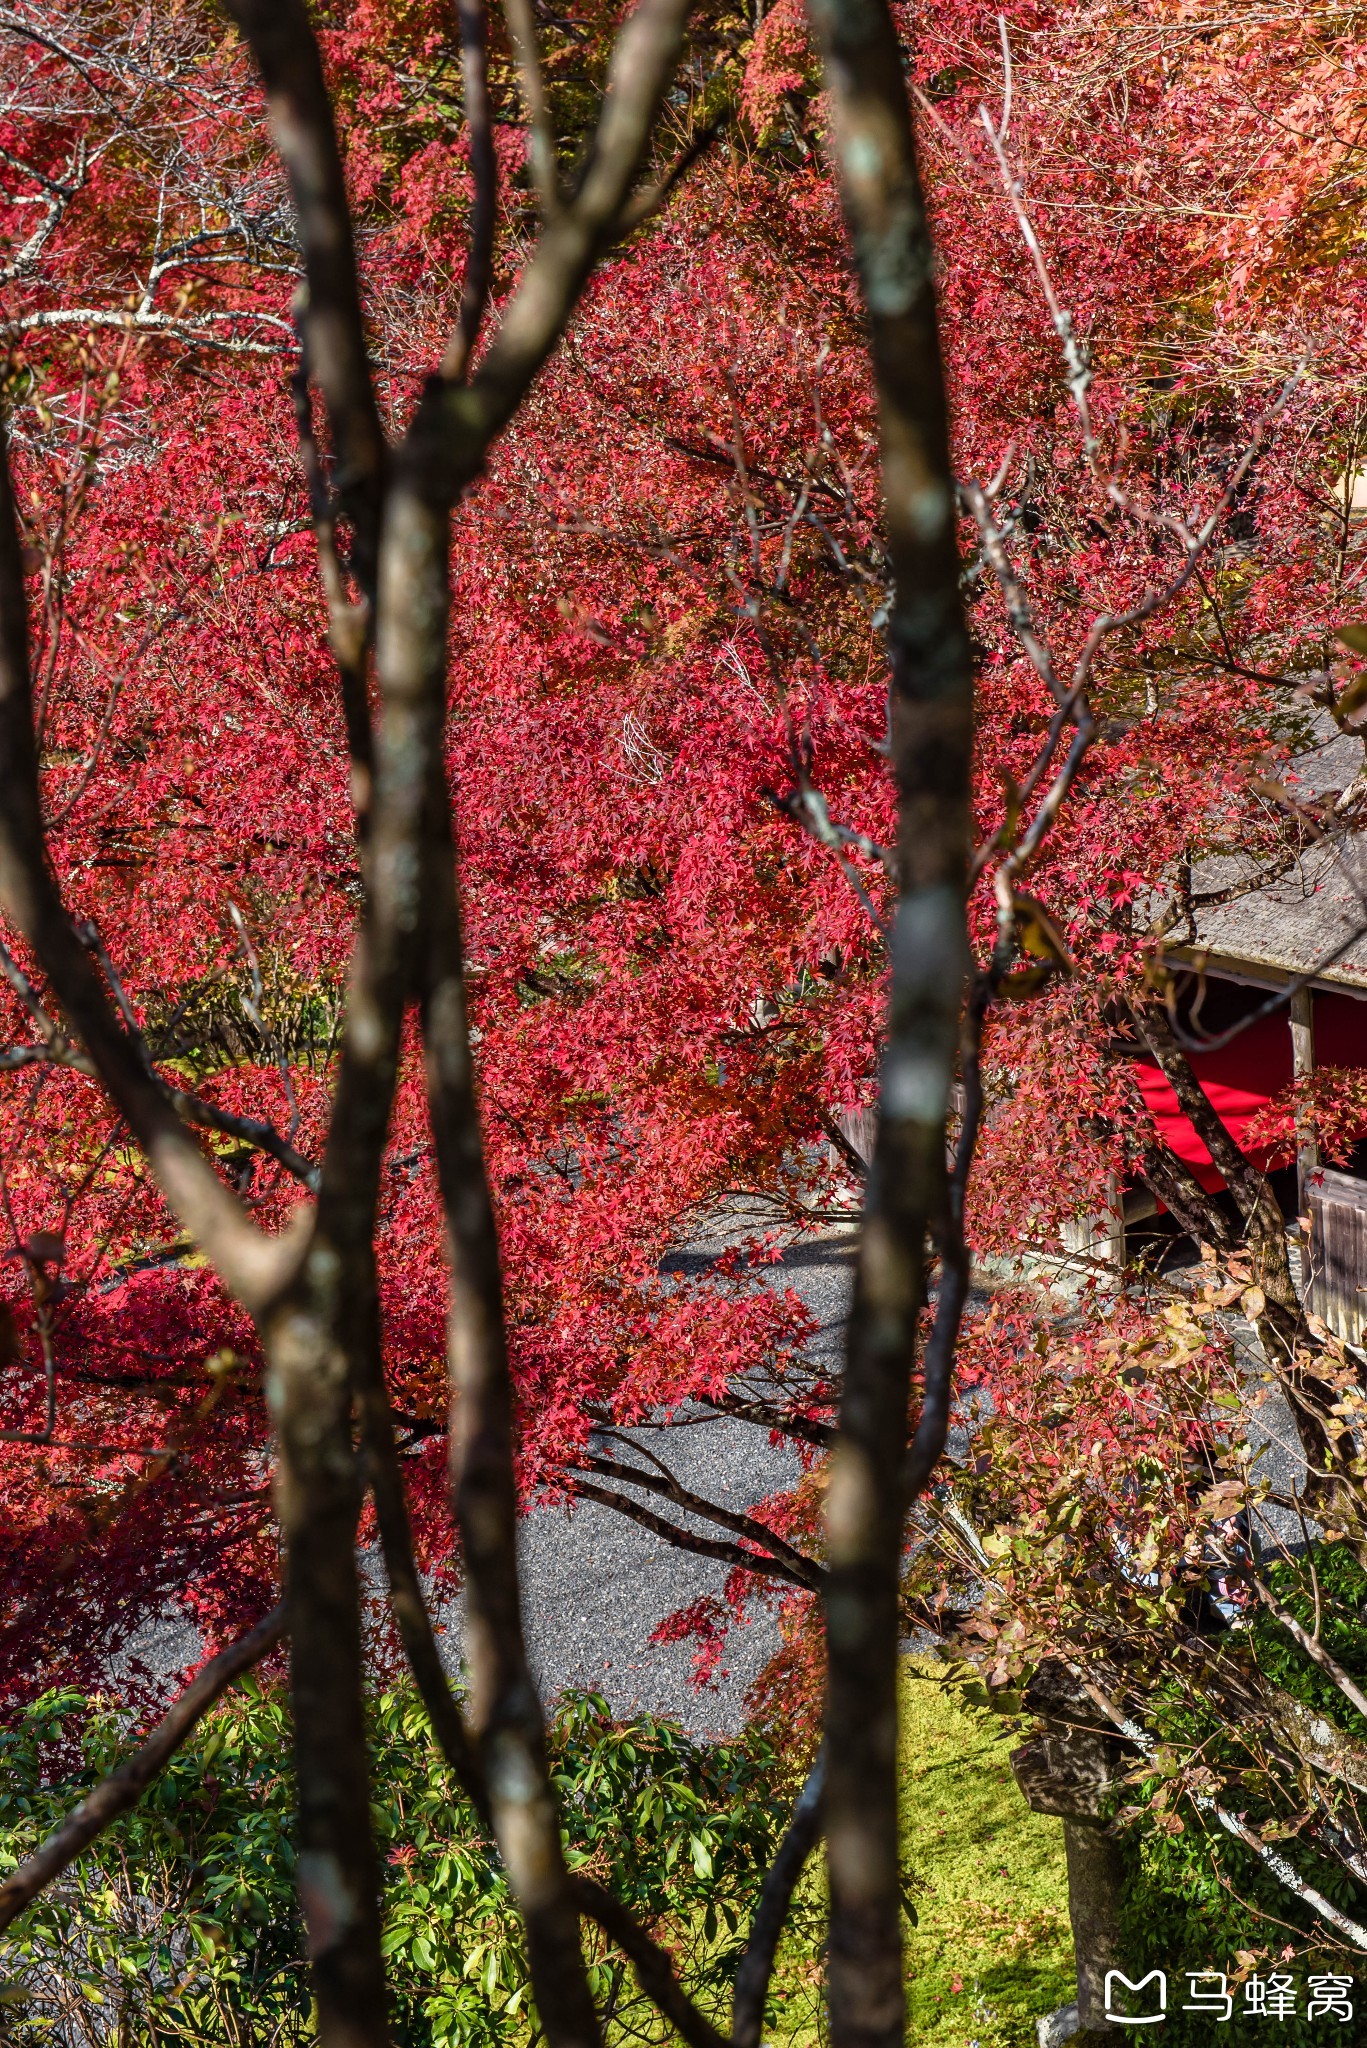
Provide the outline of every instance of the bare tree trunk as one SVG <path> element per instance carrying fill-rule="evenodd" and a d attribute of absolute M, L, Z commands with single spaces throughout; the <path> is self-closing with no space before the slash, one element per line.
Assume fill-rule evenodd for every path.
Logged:
<path fill-rule="evenodd" d="M 947 1227 L 946 1122 L 967 964 L 963 901 L 969 846 L 972 665 L 960 602 L 946 403 L 927 230 L 897 32 L 882 0 L 808 0 L 832 102 L 834 155 L 867 316 L 877 386 L 888 543 L 895 590 L 889 621 L 891 752 L 899 799 L 899 902 L 893 940 L 891 1007 L 840 1414 L 827 1502 L 827 1775 L 824 1804 L 831 1897 L 829 1996 L 835 2048 L 891 2048 L 902 2041 L 905 2022 L 898 1872 L 898 1596 L 906 1507 L 943 1447 L 948 1418 L 947 1379 L 924 1389 L 917 1473 L 908 1472 L 906 1446 L 930 1235 Z"/>
<path fill-rule="evenodd" d="M 298 1885 L 318 2012 L 319 2038 L 331 2048 L 368 2048 L 388 2041 L 384 1971 L 380 1955 L 379 1872 L 371 1835 L 355 1540 L 362 1495 L 351 1436 L 351 1393 L 347 1354 L 340 1339 L 341 1258 L 320 1232 L 308 1253 L 304 1277 L 263 1325 L 278 1453 L 275 1500 L 285 1547 L 297 1796 Z"/>

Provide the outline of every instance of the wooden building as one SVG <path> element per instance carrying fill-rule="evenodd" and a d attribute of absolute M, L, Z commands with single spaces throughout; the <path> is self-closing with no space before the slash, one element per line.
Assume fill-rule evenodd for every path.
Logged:
<path fill-rule="evenodd" d="M 1170 966 L 1180 974 L 1189 1037 L 1211 1045 L 1190 1055 L 1197 1077 L 1228 1130 L 1240 1142 L 1251 1118 L 1296 1076 L 1324 1066 L 1367 1069 L 1367 835 L 1337 821 L 1362 788 L 1364 745 L 1326 722 L 1319 744 L 1287 765 L 1286 784 L 1326 821 L 1324 837 L 1307 830 L 1301 849 L 1273 866 L 1242 854 L 1219 855 L 1197 863 L 1191 876 L 1190 913 L 1164 948 Z M 1308 1215 L 1310 1228 L 1305 1254 L 1309 1306 L 1346 1340 L 1360 1346 L 1367 1331 L 1367 1146 L 1361 1147 L 1346 1171 L 1323 1166 L 1308 1138 L 1281 1194 L 1290 1218 Z M 1209 1190 L 1223 1182 L 1156 1064 L 1136 1060 L 1136 1079 L 1161 1132 Z M 1268 1164 L 1252 1146 L 1244 1145 L 1257 1165 Z"/>
<path fill-rule="evenodd" d="M 1286 765 L 1286 785 L 1329 822 L 1325 831 L 1306 829 L 1301 846 L 1271 860 L 1240 852 L 1207 857 L 1192 866 L 1187 915 L 1165 942 L 1164 957 L 1178 979 L 1184 1036 L 1210 1048 L 1188 1053 L 1196 1076 L 1226 1128 L 1258 1166 L 1272 1163 L 1245 1135 L 1251 1120 L 1298 1075 L 1326 1066 L 1367 1070 L 1367 834 L 1337 816 L 1367 798 L 1363 740 L 1340 733 L 1326 717 L 1316 745 Z M 1292 1232 L 1301 1239 L 1308 1306 L 1350 1344 L 1367 1344 L 1367 1143 L 1345 1169 L 1326 1167 L 1306 1141 L 1293 1170 L 1272 1175 Z M 1098 1265 L 1124 1265 L 1127 1233 L 1157 1214 L 1159 1206 L 1148 1189 L 1114 1187 L 1109 1207 L 1065 1229 L 1064 1250 L 1094 1275 Z M 1152 1056 L 1135 1054 L 1135 1079 L 1161 1136 L 1211 1193 L 1223 1190 L 1224 1181 Z M 839 1118 L 840 1137 L 866 1162 L 872 1157 L 877 1112 L 869 1109 Z"/>

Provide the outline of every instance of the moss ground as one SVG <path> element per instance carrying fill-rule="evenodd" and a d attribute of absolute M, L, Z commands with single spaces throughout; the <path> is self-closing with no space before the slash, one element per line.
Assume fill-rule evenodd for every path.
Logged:
<path fill-rule="evenodd" d="M 907 1667 L 901 1740 L 905 1853 L 917 1923 L 907 1934 L 909 2041 L 927 2048 L 1035 2048 L 1037 2018 L 1072 1999 L 1074 1984 L 1061 1825 L 1029 1812 L 1014 1783 L 1001 1721 L 963 1707 L 934 1680 L 930 1664 Z M 777 1985 L 781 2016 L 772 2033 L 793 2048 L 816 2039 L 817 1960 L 800 1933 L 783 1957 Z M 799 1908 L 798 1928 L 816 1929 L 816 1899 L 808 1897 Z"/>
<path fill-rule="evenodd" d="M 904 1838 L 919 1925 L 908 1934 L 910 2039 L 942 2048 L 1034 2048 L 1037 2017 L 1070 2000 L 1074 1987 L 1061 1823 L 1030 1813 L 1014 1782 L 1000 1720 L 963 1708 L 928 1675 L 929 1666 L 908 1670 L 902 1729 Z"/>

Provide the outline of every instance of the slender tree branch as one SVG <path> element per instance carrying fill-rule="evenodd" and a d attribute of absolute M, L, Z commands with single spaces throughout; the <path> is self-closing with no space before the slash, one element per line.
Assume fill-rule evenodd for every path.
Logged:
<path fill-rule="evenodd" d="M 667 1541 L 673 1547 L 766 1577 L 776 1579 L 805 1591 L 813 1590 L 810 1575 L 800 1575 L 773 1556 L 756 1550 L 746 1550 L 738 1544 L 699 1535 L 670 1521 L 635 1500 L 593 1482 L 581 1479 L 576 1482 L 576 1495 L 613 1510 Z"/>
<path fill-rule="evenodd" d="M 269 1241 L 256 1228 L 190 1136 L 109 1000 L 88 954 L 73 930 L 47 859 L 41 813 L 29 667 L 27 617 L 21 551 L 3 422 L 0 418 L 0 897 L 41 963 L 71 1025 L 147 1158 L 166 1199 L 236 1295 L 250 1307 L 270 1295 L 293 1259 L 293 1248 Z"/>
<path fill-rule="evenodd" d="M 311 1193 L 318 1189 L 318 1168 L 285 1139 L 270 1122 L 224 1110 L 201 1096 L 168 1085 L 151 1069 L 168 1104 L 189 1124 L 230 1137 L 270 1157 Z M 96 1081 L 101 1078 L 91 1057 L 64 1040 L 57 1027 L 44 1017 L 53 1037 L 44 1044 L 0 1048 L 0 1071 L 14 1071 L 33 1065 L 54 1065 Z"/>
<path fill-rule="evenodd" d="M 984 555 L 1001 591 L 1009 625 L 1024 653 L 1057 702 L 1062 703 L 1069 694 L 1058 678 L 1049 646 L 1037 628 L 1031 608 L 1007 552 L 1005 535 L 998 526 L 989 495 L 977 483 L 969 482 L 960 488 L 978 527 Z"/>
<path fill-rule="evenodd" d="M 566 1869 L 547 1767 L 541 1711 L 525 1650 L 517 1560 L 517 1503 L 513 1459 L 512 1391 L 506 1358 L 501 1267 L 483 1156 L 467 1022 L 459 919 L 443 762 L 433 763 L 426 858 L 428 919 L 421 985 L 421 1015 L 429 1106 L 452 1265 L 447 1337 L 452 1386 L 451 1447 L 452 1496 L 466 1567 L 467 1655 L 471 1678 L 470 1730 L 489 1795 L 491 1821 L 526 1924 L 530 1969 L 542 2025 L 553 2048 L 596 2048 L 600 2033 L 580 1948 L 578 1909 Z M 445 548 L 432 561 L 433 574 L 445 576 Z"/>
<path fill-rule="evenodd" d="M 1294 1615 L 1282 1605 L 1256 1571 L 1245 1570 L 1240 1573 L 1251 1583 L 1257 1596 L 1281 1627 L 1285 1629 L 1318 1667 L 1324 1671 L 1344 1697 L 1360 1715 L 1367 1719 L 1367 1696 L 1350 1675 L 1326 1649 L 1321 1641 L 1304 1628 Z"/>
<path fill-rule="evenodd" d="M 1252 1852 L 1276 1880 L 1360 1950 L 1367 1951 L 1367 1929 L 1342 1912 L 1315 1887 L 1307 1883 L 1278 1849 L 1267 1843 L 1209 1795 L 1189 1789 L 1187 1795 L 1198 1812 L 1210 1814 L 1220 1826 Z M 1118 1731 L 1148 1758 L 1155 1758 L 1157 1747 L 1152 1737 L 1075 1666 L 1068 1666 L 1074 1675 Z"/>
<path fill-rule="evenodd" d="M 275 140 L 288 173 L 297 216 L 307 295 L 302 317 L 311 367 L 327 406 L 338 461 L 337 494 L 355 532 L 353 566 L 362 589 L 373 601 L 379 536 L 379 514 L 388 454 L 369 367 L 349 206 L 331 106 L 320 59 L 303 0 L 228 0 L 228 9 L 256 59 L 265 86 Z"/>
<path fill-rule="evenodd" d="M 1262 1256 L 1262 1274 L 1267 1290 L 1291 1318 L 1299 1320 L 1300 1307 L 1290 1272 L 1285 1243 L 1285 1227 L 1279 1206 L 1266 1178 L 1241 1151 L 1206 1095 L 1160 1003 L 1131 1008 L 1135 1022 L 1175 1095 L 1180 1109 L 1193 1127 L 1225 1181 Z"/>
<path fill-rule="evenodd" d="M 329 644 L 338 669 L 350 765 L 350 788 L 358 843 L 365 848 L 374 774 L 374 742 L 367 682 L 368 662 L 374 623 L 373 602 L 351 603 L 337 541 L 335 508 L 315 435 L 308 358 L 308 330 L 302 319 L 299 324 L 299 357 L 291 382 L 297 441 L 309 499 L 311 520 L 318 552 L 320 578 L 327 607 Z"/>
<path fill-rule="evenodd" d="M 114 330 L 120 332 L 162 334 L 170 339 L 227 354 L 279 357 L 286 344 L 283 333 L 279 340 L 258 343 L 223 331 L 229 323 L 247 323 L 287 329 L 287 323 L 271 315 L 254 312 L 211 312 L 189 317 L 154 311 L 54 308 L 15 315 L 4 322 L 1 330 L 11 337 L 29 332 L 63 329 Z"/>
<path fill-rule="evenodd" d="M 505 15 L 515 54 L 519 83 L 528 118 L 528 160 L 543 219 L 554 220 L 562 210 L 556 144 L 547 103 L 533 10 L 528 0 L 505 0 Z"/>
<path fill-rule="evenodd" d="M 949 1185 L 949 1198 L 941 1231 L 940 1270 L 933 1321 L 923 1354 L 920 1409 L 903 1466 L 902 1482 L 907 1500 L 913 1502 L 926 1486 L 947 1442 L 953 1387 L 953 1367 L 971 1280 L 971 1257 L 964 1230 L 966 1187 L 980 1132 L 983 1099 L 979 1063 L 981 1029 L 991 988 L 990 978 L 984 976 L 971 1003 L 964 1044 L 965 1107 Z"/>
<path fill-rule="evenodd" d="M 752 1517 L 717 1505 L 686 1488 L 662 1465 L 659 1473 L 647 1473 L 618 1461 L 596 1456 L 587 1456 L 583 1468 L 599 1476 L 661 1495 L 691 1514 L 731 1530 L 787 1567 L 789 1574 L 815 1591 L 825 1577 L 820 1566 Z M 645 1456 L 651 1455 L 639 1446 Z"/>
<path fill-rule="evenodd" d="M 394 1433 L 394 1421 L 384 1377 L 378 1309 L 372 1259 L 360 1326 L 353 1329 L 351 1376 L 360 1418 L 367 1476 L 373 1496 L 392 1608 L 409 1665 L 427 1712 L 436 1742 L 486 1826 L 490 1821 L 488 1791 L 457 1700 L 443 1665 L 414 1557 L 411 1527 Z"/>
<path fill-rule="evenodd" d="M 700 1397 L 709 1408 L 824 1449 L 828 1449 L 834 1441 L 835 1431 L 831 1425 L 806 1417 L 793 1416 L 782 1409 L 730 1392 L 715 1396 L 707 1395 Z"/>
<path fill-rule="evenodd" d="M 595 1921 L 632 1962 L 641 1988 L 690 2048 L 729 2048 L 728 2038 L 710 2023 L 679 1984 L 669 1953 L 636 1924 L 627 1908 L 603 1887 L 590 1878 L 578 1874 L 570 1881 L 573 1895 L 583 1915 Z"/>
<path fill-rule="evenodd" d="M 318 1167 L 292 1145 L 269 1122 L 226 1111 L 201 1097 L 176 1089 L 167 1089 L 167 1099 L 190 1124 L 235 1139 L 275 1160 L 290 1176 L 311 1193 L 317 1193 L 320 1177 Z"/>
<path fill-rule="evenodd" d="M 765 1879 L 735 1981 L 732 2029 L 733 2048 L 759 2048 L 764 2022 L 768 1989 L 779 1944 L 795 1888 L 821 1832 L 821 1807 L 826 1775 L 826 1750 L 820 1748 L 796 1801 L 790 1823 Z"/>
<path fill-rule="evenodd" d="M 474 195 L 463 288 L 455 330 L 441 366 L 441 376 L 454 384 L 464 381 L 475 347 L 487 306 L 492 277 L 498 182 L 487 68 L 488 19 L 484 0 L 458 0 L 465 112 Z"/>
<path fill-rule="evenodd" d="M 450 503 L 478 473 L 491 441 L 511 417 L 557 341 L 595 263 L 617 234 L 622 209 L 647 146 L 656 115 L 675 67 L 690 0 L 642 0 L 621 28 L 612 52 L 602 110 L 575 197 L 547 223 L 478 368 L 466 386 L 430 385 L 415 428 L 415 450 L 420 447 L 425 490 Z"/>
<path fill-rule="evenodd" d="M 735 117 L 735 109 L 729 106 L 696 130 L 659 180 L 633 198 L 624 208 L 617 227 L 618 237 L 624 239 L 644 225 L 660 211 L 690 171 L 708 152 L 725 132 Z"/>

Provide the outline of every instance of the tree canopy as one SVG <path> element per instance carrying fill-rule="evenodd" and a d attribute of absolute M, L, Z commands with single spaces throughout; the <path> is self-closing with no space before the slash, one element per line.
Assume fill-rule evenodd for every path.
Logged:
<path fill-rule="evenodd" d="M 1250 1403 L 1227 1324 L 1236 1303 L 1290 1406 L 1317 1523 L 1361 1553 L 1358 1367 L 1302 1310 L 1264 1167 L 1316 1118 L 1327 1158 L 1367 1130 L 1360 1079 L 1326 1076 L 1269 1112 L 1281 1150 L 1240 1154 L 1203 1108 L 1170 948 L 1186 927 L 1195 872 L 1231 850 L 1270 876 L 1311 843 L 1358 828 L 1367 785 L 1310 798 L 1286 763 L 1367 702 L 1362 621 L 1362 147 L 1367 43 L 1356 10 L 21 3 L 0 18 L 5 414 L 13 508 L 1 538 L 0 1195 L 8 1253 L 0 1683 L 16 1711 L 52 1685 L 94 1687 L 149 1614 L 185 1613 L 225 1653 L 282 1595 L 299 1745 L 305 1907 L 323 2040 L 384 2039 L 365 1768 L 356 1548 L 379 1543 L 393 1614 L 376 1622 L 380 1666 L 406 1654 L 481 1823 L 493 1825 L 527 1929 L 541 2024 L 556 2041 L 594 2038 L 534 1703 L 529 1701 L 511 1530 L 519 1504 L 577 1494 L 731 1567 L 726 1599 L 699 1597 L 672 1626 L 714 1644 L 731 1614 L 767 1600 L 784 1616 L 771 1687 L 803 1735 L 825 1716 L 833 2017 L 840 2043 L 901 2039 L 893 1726 L 897 1638 L 927 1621 L 1014 1700 L 1051 1659 L 1081 1661 L 1130 1728 L 1162 1669 L 1200 1696 L 1211 1682 L 1197 1610 L 1249 1490 L 1236 1452 Z M 972 1267 L 1058 1251 L 1065 1232 L 1144 1183 L 1197 1248 L 1204 1278 L 1175 1299 L 1162 1273 L 1043 1303 L 1033 1284 L 964 1315 Z M 606 1433 L 702 1407 L 785 1435 L 808 1475 L 791 1495 L 739 1512 L 678 1489 Z M 790 1235 L 863 1212 L 847 1366 L 818 1371 L 802 1302 L 763 1283 Z M 443 1688 L 420 1576 L 463 1586 L 473 1608 L 472 1696 L 464 1718 Z M 1223 1207 L 1173 1152 L 1136 1082 L 1137 1058 L 1157 1065 L 1221 1172 Z M 665 1255 L 720 1210 L 733 1247 L 702 1276 L 662 1271 Z M 1317 1849 L 1357 1881 L 1336 1789 L 1306 1804 Z M 977 1464 L 939 1465 L 951 1416 L 985 1418 Z"/>

